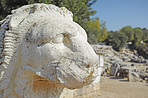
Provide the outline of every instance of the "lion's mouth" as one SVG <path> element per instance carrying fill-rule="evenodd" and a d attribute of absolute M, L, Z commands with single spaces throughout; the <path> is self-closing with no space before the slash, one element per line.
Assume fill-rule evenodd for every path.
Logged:
<path fill-rule="evenodd" d="M 60 63 L 59 61 L 55 61 L 51 62 L 47 65 L 42 66 L 41 69 L 42 70 L 41 73 L 41 77 L 43 77 L 50 80 L 52 82 L 58 84 L 60 84 L 66 87 L 67 88 L 73 89 L 82 87 L 83 86 L 90 84 L 94 81 L 97 76 L 97 73 L 98 63 L 86 63 L 88 64 L 81 62 L 75 62 L 71 60 L 67 60 L 69 59 L 65 60 L 60 60 Z"/>

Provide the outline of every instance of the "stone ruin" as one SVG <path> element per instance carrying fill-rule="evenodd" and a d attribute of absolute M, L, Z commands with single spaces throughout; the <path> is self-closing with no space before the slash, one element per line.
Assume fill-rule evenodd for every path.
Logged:
<path fill-rule="evenodd" d="M 12 14 L 7 16 L 4 20 L 0 21 L 0 70 L 1 74 L 0 89 L 0 98 L 80 98 L 85 96 L 85 98 L 89 98 L 92 96 L 97 96 L 99 88 L 99 82 L 100 78 L 97 78 L 99 71 L 99 66 L 98 57 L 92 48 L 87 41 L 87 36 L 85 31 L 83 28 L 73 21 L 73 14 L 64 7 L 59 8 L 51 4 L 32 4 L 30 5 L 26 5 L 17 9 L 12 11 Z"/>
<path fill-rule="evenodd" d="M 101 49 L 107 52 L 104 55 L 104 62 L 105 60 L 104 65 L 102 71 L 102 76 L 111 76 L 123 78 L 127 78 L 129 82 L 138 82 L 136 81 L 144 82 L 148 80 L 148 59 L 146 59 L 143 57 L 138 55 L 137 51 L 136 50 L 124 49 L 122 51 L 118 52 L 114 50 L 113 49 L 111 46 L 102 45 L 98 45 L 98 47 L 103 48 Z"/>

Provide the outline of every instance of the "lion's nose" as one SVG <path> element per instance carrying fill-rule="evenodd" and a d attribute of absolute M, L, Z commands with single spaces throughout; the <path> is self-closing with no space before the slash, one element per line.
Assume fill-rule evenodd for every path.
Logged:
<path fill-rule="evenodd" d="M 91 49 L 88 50 L 87 59 L 89 61 L 87 65 L 87 67 L 92 66 L 98 63 L 99 61 L 99 60 L 98 56 L 92 48 L 91 46 L 89 48 Z"/>

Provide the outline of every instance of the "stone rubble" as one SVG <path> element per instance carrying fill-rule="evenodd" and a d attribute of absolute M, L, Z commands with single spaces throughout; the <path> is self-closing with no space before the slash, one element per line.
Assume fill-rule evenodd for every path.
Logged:
<path fill-rule="evenodd" d="M 148 81 L 148 59 L 146 59 L 141 56 L 139 56 L 136 50 L 130 51 L 132 50 L 126 49 L 121 50 L 123 51 L 118 52 L 114 50 L 113 50 L 111 46 L 102 45 L 98 45 L 98 47 L 102 47 L 106 52 L 104 56 L 104 69 L 103 67 L 102 75 L 109 75 L 119 77 L 123 77 L 121 78 L 127 77 L 129 81 L 135 82 L 138 81 L 144 81 L 142 80 Z"/>

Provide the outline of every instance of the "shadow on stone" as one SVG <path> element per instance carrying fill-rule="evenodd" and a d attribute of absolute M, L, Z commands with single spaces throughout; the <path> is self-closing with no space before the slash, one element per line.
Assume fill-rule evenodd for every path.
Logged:
<path fill-rule="evenodd" d="M 120 77 L 110 77 L 110 79 L 123 79 Z"/>
<path fill-rule="evenodd" d="M 118 81 L 125 82 L 130 82 L 127 80 L 120 80 Z"/>

